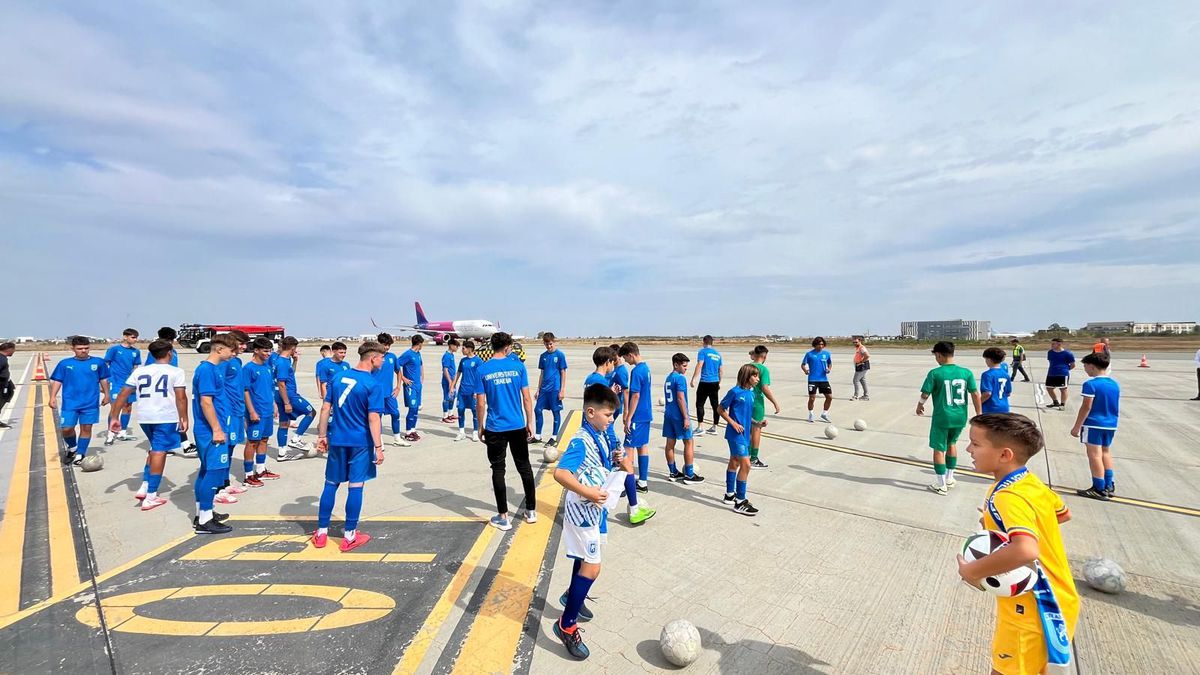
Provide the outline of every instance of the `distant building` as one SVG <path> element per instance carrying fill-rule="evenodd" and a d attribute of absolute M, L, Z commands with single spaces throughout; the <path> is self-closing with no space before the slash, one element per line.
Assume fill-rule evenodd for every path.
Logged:
<path fill-rule="evenodd" d="M 1132 332 L 1135 322 L 1129 321 L 1112 321 L 1108 322 L 1088 322 L 1081 330 L 1086 332 L 1103 333 L 1125 333 Z"/>
<path fill-rule="evenodd" d="M 910 321 L 901 323 L 900 332 L 901 336 L 910 336 L 921 340 L 936 339 L 985 340 L 991 338 L 991 326 L 990 321 L 980 320 L 965 320 L 958 319 L 939 321 Z"/>
<path fill-rule="evenodd" d="M 1182 334 L 1195 332 L 1197 324 L 1193 321 L 1178 322 L 1136 323 L 1132 324 L 1132 332 L 1136 334 L 1159 333 Z"/>

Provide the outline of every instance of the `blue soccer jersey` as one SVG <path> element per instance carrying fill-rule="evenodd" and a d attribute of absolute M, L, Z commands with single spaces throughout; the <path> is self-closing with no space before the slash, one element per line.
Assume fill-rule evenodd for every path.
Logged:
<path fill-rule="evenodd" d="M 420 352 L 412 349 L 408 349 L 398 358 L 398 363 L 404 378 L 409 379 L 414 385 L 421 386 L 422 357 Z"/>
<path fill-rule="evenodd" d="M 195 427 L 198 433 L 212 434 L 213 430 L 203 412 L 202 405 L 202 398 L 206 396 L 211 397 L 217 420 L 220 421 L 228 419 L 230 415 L 224 380 L 225 364 L 214 364 L 206 360 L 200 363 L 195 370 L 192 383 L 193 397 L 193 415 Z"/>
<path fill-rule="evenodd" d="M 447 351 L 443 353 L 441 360 L 441 367 L 447 371 L 449 379 L 446 380 L 447 384 L 452 383 L 457 372 L 455 358 L 453 352 Z M 443 373 L 442 378 L 445 380 L 447 374 Z"/>
<path fill-rule="evenodd" d="M 100 407 L 100 382 L 110 378 L 110 370 L 105 361 L 97 357 L 90 356 L 84 359 L 73 357 L 58 361 L 49 379 L 62 383 L 62 410 L 84 410 Z"/>
<path fill-rule="evenodd" d="M 584 390 L 595 384 L 601 384 L 607 387 L 611 387 L 611 381 L 610 376 L 606 376 L 594 371 L 588 375 L 584 382 Z"/>
<path fill-rule="evenodd" d="M 1072 352 L 1065 350 L 1059 351 L 1049 350 L 1047 354 L 1049 365 L 1047 375 L 1055 377 L 1060 376 L 1069 376 L 1070 372 L 1070 366 L 1075 362 L 1075 358 Z"/>
<path fill-rule="evenodd" d="M 565 356 L 561 351 L 557 350 L 543 352 L 539 358 L 539 368 L 542 372 L 541 391 L 546 392 L 558 392 L 561 387 L 561 371 L 567 370 L 567 361 Z"/>
<path fill-rule="evenodd" d="M 398 358 L 395 354 L 390 351 L 384 354 L 380 368 L 373 373 L 376 380 L 383 389 L 384 398 L 392 396 L 392 392 L 396 387 L 396 383 L 395 374 L 399 371 Z"/>
<path fill-rule="evenodd" d="M 624 364 L 618 364 L 608 378 L 609 386 L 616 386 L 615 390 L 618 398 L 618 404 L 616 412 L 620 414 L 624 406 L 624 393 L 629 387 L 630 381 L 628 367 Z"/>
<path fill-rule="evenodd" d="M 462 357 L 459 366 L 461 374 L 458 391 L 460 396 L 465 395 L 475 395 L 479 390 L 479 368 L 483 362 L 479 356 Z"/>
<path fill-rule="evenodd" d="M 1119 384 L 1109 376 L 1103 375 L 1088 379 L 1082 386 L 1082 396 L 1091 399 L 1092 405 L 1083 425 L 1090 428 L 1103 429 L 1117 429 L 1118 425 L 1120 390 Z"/>
<path fill-rule="evenodd" d="M 242 367 L 241 374 L 243 392 L 249 392 L 252 406 L 261 419 L 272 417 L 274 413 L 274 396 L 276 389 L 274 376 L 269 365 L 265 363 L 261 365 L 253 361 Z"/>
<path fill-rule="evenodd" d="M 103 360 L 109 366 L 110 379 L 116 383 L 116 389 L 120 388 L 132 373 L 135 368 L 142 364 L 141 354 L 138 349 L 121 344 L 117 344 L 108 348 Z"/>
<path fill-rule="evenodd" d="M 527 424 L 524 413 L 523 390 L 529 386 L 527 369 L 523 363 L 509 359 L 491 359 L 478 367 L 480 389 L 475 393 L 486 395 L 487 407 L 485 430 L 491 432 L 505 432 L 525 428 Z"/>
<path fill-rule="evenodd" d="M 1009 400 L 1012 390 L 1012 383 L 1009 370 L 1001 365 L 984 371 L 981 375 L 979 381 L 979 390 L 981 394 L 986 392 L 990 394 L 989 398 L 982 403 L 982 413 L 1005 413 L 1010 412 L 1010 404 Z"/>
<path fill-rule="evenodd" d="M 631 418 L 631 422 L 649 422 L 653 420 L 651 394 L 651 374 L 648 364 L 641 362 L 636 365 L 631 372 L 629 385 L 630 395 L 639 394 L 639 399 Z"/>
<path fill-rule="evenodd" d="M 351 368 L 350 364 L 343 360 L 338 362 L 331 358 L 325 359 L 318 363 L 317 375 L 318 381 L 328 386 L 331 380 L 340 373 L 345 371 Z"/>
<path fill-rule="evenodd" d="M 832 364 L 831 353 L 824 349 L 820 350 L 813 349 L 806 353 L 802 363 L 807 365 L 809 369 L 808 382 L 828 382 L 828 371 Z"/>
<path fill-rule="evenodd" d="M 278 362 L 280 358 L 279 354 L 276 352 L 271 352 L 267 360 L 267 365 L 270 367 L 273 374 L 276 372 Z"/>
<path fill-rule="evenodd" d="M 351 368 L 338 373 L 328 384 L 325 400 L 333 407 L 338 424 L 329 429 L 327 439 L 330 446 L 357 448 L 373 448 L 375 444 L 370 432 L 369 421 L 370 413 L 383 414 L 385 390 L 373 374 Z M 387 394 L 392 390 L 388 386 Z"/>
<path fill-rule="evenodd" d="M 245 389 L 242 376 L 243 364 L 239 357 L 235 356 L 225 363 L 224 386 L 224 391 L 227 402 L 229 414 L 235 420 L 243 418 L 246 412 L 244 395 Z"/>
<path fill-rule="evenodd" d="M 727 425 L 724 436 L 726 440 L 735 441 L 739 443 L 748 445 L 750 443 L 752 422 L 754 394 L 753 389 L 745 389 L 735 386 L 727 392 L 720 404 L 731 418 L 743 427 L 742 433 L 735 432 L 733 425 Z"/>
<path fill-rule="evenodd" d="M 688 383 L 685 376 L 677 372 L 672 372 L 667 377 L 664 383 L 664 396 L 665 406 L 664 419 L 682 421 L 684 414 L 679 407 L 679 401 L 683 402 L 684 409 L 687 410 Z"/>
<path fill-rule="evenodd" d="M 176 350 L 172 348 L 169 361 L 170 365 L 178 367 L 178 354 Z M 147 350 L 143 361 L 143 365 L 148 365 L 156 362 L 149 350 Z"/>
<path fill-rule="evenodd" d="M 290 358 L 281 357 L 276 360 L 275 367 L 275 375 L 276 381 L 284 384 L 289 400 L 297 396 L 297 387 L 293 363 Z"/>
<path fill-rule="evenodd" d="M 697 354 L 697 364 L 700 369 L 700 381 L 706 383 L 719 382 L 720 377 L 719 375 L 722 364 L 722 356 L 717 350 L 711 347 L 703 347 Z"/>

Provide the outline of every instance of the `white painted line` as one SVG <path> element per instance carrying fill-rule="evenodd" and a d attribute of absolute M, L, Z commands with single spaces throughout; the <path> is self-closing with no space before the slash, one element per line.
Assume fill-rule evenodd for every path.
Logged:
<path fill-rule="evenodd" d="M 26 385 L 29 375 L 31 369 L 38 353 L 34 352 L 35 356 L 28 361 L 20 381 L 16 383 L 12 400 L 7 404 L 3 413 L 3 417 L 0 421 L 7 423 L 11 421 L 13 412 L 17 407 L 16 403 L 19 397 L 20 388 Z M 4 434 L 11 429 L 0 429 L 0 441 L 3 441 Z"/>

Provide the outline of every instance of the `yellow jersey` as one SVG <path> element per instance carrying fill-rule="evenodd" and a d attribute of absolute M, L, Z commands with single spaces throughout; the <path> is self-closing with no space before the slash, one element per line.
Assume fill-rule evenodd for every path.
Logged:
<path fill-rule="evenodd" d="M 1005 529 L 1010 536 L 1034 536 L 1039 546 L 1038 562 L 1049 581 L 1069 633 L 1073 638 L 1080 602 L 1061 537 L 1059 518 L 1069 516 L 1069 511 L 1059 496 L 1051 490 L 1032 472 L 1026 471 L 1023 477 L 1000 490 L 992 496 L 993 503 L 1003 521 L 1004 529 L 995 522 L 989 509 L 984 508 L 984 522 L 987 529 L 998 530 Z M 1015 597 L 998 597 L 998 621 L 1021 625 L 1040 632 L 1041 628 L 1036 599 L 1032 591 Z M 996 490 L 994 483 L 988 494 Z"/>

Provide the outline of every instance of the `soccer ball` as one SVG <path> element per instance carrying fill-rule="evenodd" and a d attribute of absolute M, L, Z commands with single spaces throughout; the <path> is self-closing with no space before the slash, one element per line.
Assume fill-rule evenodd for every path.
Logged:
<path fill-rule="evenodd" d="M 827 439 L 833 439 L 837 437 L 839 433 L 838 428 L 832 424 L 828 424 L 824 430 L 824 434 Z"/>
<path fill-rule="evenodd" d="M 657 404 L 660 408 L 661 407 L 665 406 L 665 401 L 664 397 L 660 396 L 657 400 Z"/>
<path fill-rule="evenodd" d="M 660 636 L 660 648 L 665 658 L 674 665 L 682 667 L 689 665 L 698 658 L 702 646 L 700 634 L 693 624 L 683 619 L 677 619 L 667 624 L 662 630 Z"/>
<path fill-rule="evenodd" d="M 861 419 L 856 419 L 853 424 L 853 428 L 858 431 L 865 431 L 867 428 L 867 424 L 865 420 Z"/>
<path fill-rule="evenodd" d="M 1032 590 L 1037 580 L 1037 573 L 1032 566 L 1021 566 L 1014 570 L 985 578 L 981 581 L 982 589 L 997 596 L 1006 597 L 1017 596 Z M 969 561 L 974 561 L 997 551 L 1009 543 L 1008 535 L 998 531 L 982 530 L 969 536 L 964 544 L 962 556 Z"/>
<path fill-rule="evenodd" d="M 315 445 L 311 445 L 305 452 L 306 458 L 316 458 L 319 453 Z"/>
<path fill-rule="evenodd" d="M 91 454 L 84 457 L 81 462 L 81 469 L 85 472 L 93 472 L 101 470 L 103 467 L 103 459 L 97 454 Z"/>
<path fill-rule="evenodd" d="M 1115 594 L 1123 592 L 1126 588 L 1126 578 L 1123 569 L 1114 561 L 1103 558 L 1093 558 L 1086 561 L 1083 566 L 1084 577 L 1089 586 L 1104 593 Z"/>
<path fill-rule="evenodd" d="M 543 455 L 544 461 L 547 463 L 554 463 L 559 458 L 560 454 L 558 448 L 555 446 L 550 446 L 545 449 Z"/>

